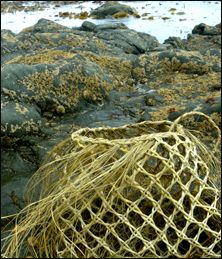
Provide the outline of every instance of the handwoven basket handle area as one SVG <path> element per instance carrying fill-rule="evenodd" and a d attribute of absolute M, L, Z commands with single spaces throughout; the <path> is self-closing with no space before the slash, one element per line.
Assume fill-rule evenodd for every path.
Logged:
<path fill-rule="evenodd" d="M 129 142 L 137 141 L 142 136 L 154 133 L 161 132 L 168 132 L 172 122 L 165 120 L 160 121 L 146 121 L 134 124 L 129 124 L 119 127 L 114 128 L 108 127 L 88 128 L 84 128 L 79 130 L 72 133 L 71 138 L 73 141 L 80 140 L 84 142 L 99 143 L 107 144 L 113 142 L 111 143 L 120 142 L 121 144 L 122 140 L 124 143 Z"/>
<path fill-rule="evenodd" d="M 199 115 L 205 118 L 212 126 L 212 127 L 216 129 L 218 135 L 216 140 L 216 144 L 214 145 L 214 149 L 212 153 L 212 157 L 214 155 L 218 148 L 221 142 L 221 132 L 219 128 L 213 120 L 208 116 L 203 113 L 195 111 L 193 112 L 186 113 L 182 115 L 175 120 L 170 127 L 169 131 L 175 131 L 176 128 L 184 118 L 190 117 L 195 115 Z"/>

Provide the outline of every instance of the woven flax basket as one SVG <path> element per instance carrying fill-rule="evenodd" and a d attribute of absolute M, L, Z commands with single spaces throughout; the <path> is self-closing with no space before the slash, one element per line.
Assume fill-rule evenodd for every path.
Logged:
<path fill-rule="evenodd" d="M 29 183 L 26 195 L 29 204 L 16 218 L 16 225 L 10 236 L 4 240 L 3 257 L 68 258 L 98 258 L 133 257 L 164 258 L 171 257 L 186 258 L 201 257 L 220 258 L 221 227 L 220 200 L 220 192 L 211 179 L 210 175 L 220 173 L 220 163 L 214 156 L 220 142 L 220 130 L 209 117 L 201 113 L 196 112 L 184 114 L 175 121 L 142 122 L 117 128 L 98 128 L 94 129 L 84 128 L 73 133 L 71 137 L 54 147 L 47 157 L 43 165 L 34 175 Z M 215 150 L 204 144 L 195 132 L 188 129 L 180 123 L 185 118 L 195 115 L 204 118 L 217 132 Z"/>

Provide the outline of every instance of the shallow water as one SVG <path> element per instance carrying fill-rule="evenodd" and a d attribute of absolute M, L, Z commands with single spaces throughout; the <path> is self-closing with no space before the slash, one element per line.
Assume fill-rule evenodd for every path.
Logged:
<path fill-rule="evenodd" d="M 96 24 L 119 22 L 126 24 L 130 28 L 142 32 L 144 32 L 156 37 L 159 41 L 161 43 L 170 36 L 175 36 L 180 37 L 183 39 L 187 37 L 187 34 L 191 32 L 196 24 L 203 23 L 213 26 L 221 22 L 221 1 L 118 1 L 121 3 L 129 5 L 135 8 L 139 14 L 149 13 L 148 15 L 140 18 L 136 18 L 132 17 L 120 19 L 105 19 L 99 20 L 88 18 L 86 20 L 91 21 Z M 69 27 L 80 27 L 84 20 L 78 19 L 73 19 L 58 17 L 54 16 L 59 14 L 59 12 L 72 12 L 79 13 L 85 11 L 90 12 L 91 8 L 96 9 L 100 4 L 96 3 L 92 3 L 92 1 L 86 1 L 80 4 L 65 5 L 60 7 L 55 7 L 51 5 L 47 4 L 47 8 L 43 11 L 27 12 L 22 11 L 13 13 L 7 13 L 1 14 L 1 29 L 9 29 L 16 33 L 20 32 L 24 28 L 35 24 L 40 18 L 44 18 L 52 20 Z M 143 18 L 151 17 L 149 16 L 153 16 L 153 20 L 144 20 Z M 176 8 L 175 13 L 169 12 L 170 8 Z M 162 20 L 162 17 L 167 17 L 171 19 Z M 27 1 L 27 5 L 32 5 L 31 1 Z M 184 12 L 184 14 L 176 14 L 179 12 Z"/>

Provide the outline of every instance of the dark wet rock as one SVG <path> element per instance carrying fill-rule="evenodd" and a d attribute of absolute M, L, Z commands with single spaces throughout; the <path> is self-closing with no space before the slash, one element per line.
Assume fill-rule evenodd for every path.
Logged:
<path fill-rule="evenodd" d="M 81 26 L 81 29 L 87 31 L 94 31 L 94 30 L 96 26 L 95 24 L 89 21 L 84 21 Z"/>
<path fill-rule="evenodd" d="M 166 59 L 172 60 L 175 56 L 176 58 L 176 52 L 172 50 L 168 50 L 170 51 L 163 51 L 159 53 L 158 57 L 159 61 Z"/>
<path fill-rule="evenodd" d="M 221 99 L 220 97 L 216 98 L 214 98 L 210 97 L 212 98 L 208 98 L 204 101 L 200 110 L 202 112 L 209 115 L 213 113 L 220 113 L 221 115 Z"/>
<path fill-rule="evenodd" d="M 16 99 L 22 100 L 23 98 L 30 97 L 34 94 L 33 92 L 22 84 L 21 79 L 26 77 L 27 76 L 36 72 L 36 69 L 26 64 L 11 64 L 4 66 L 4 67 L 1 72 L 1 81 L 2 91 L 7 95 L 10 97 L 16 96 Z"/>
<path fill-rule="evenodd" d="M 88 21 L 84 21 L 80 29 L 87 31 L 90 31 L 97 32 L 101 30 L 107 30 L 124 29 L 128 29 L 128 28 L 125 24 L 121 23 L 111 23 L 95 25 L 94 23 Z"/>
<path fill-rule="evenodd" d="M 2 103 L 3 109 L 2 107 L 1 114 L 1 131 L 3 135 L 7 135 L 16 137 L 20 137 L 23 135 L 30 134 L 34 134 L 38 132 L 40 128 L 41 124 L 41 119 L 40 115 L 35 107 L 35 105 L 30 105 L 22 103 L 14 102 L 10 101 L 8 102 Z"/>
<path fill-rule="evenodd" d="M 59 24 L 53 21 L 43 18 L 39 20 L 38 21 L 34 26 L 32 26 L 27 28 L 22 31 L 24 32 L 41 33 L 52 33 L 52 32 L 56 33 L 62 30 L 64 31 L 67 30 L 69 31 L 72 30 L 67 27 Z"/>
<path fill-rule="evenodd" d="M 8 180 L 11 177 L 15 177 L 19 175 L 28 176 L 30 176 L 32 171 L 37 169 L 37 168 L 34 162 L 33 155 L 34 154 L 30 154 L 30 158 L 32 156 L 33 161 L 31 162 L 26 159 L 22 158 L 20 153 L 16 150 L 12 150 L 8 149 L 9 150 L 2 150 L 1 154 L 1 158 L 3 163 L 1 163 L 1 171 L 2 173 L 1 180 L 4 185 Z M 24 147 L 26 151 L 26 153 L 29 152 L 28 147 Z M 10 164 L 10 168 L 7 167 L 8 164 Z"/>
<path fill-rule="evenodd" d="M 204 53 L 204 55 L 213 56 L 221 57 L 221 49 L 217 49 L 213 48 L 208 50 Z"/>
<path fill-rule="evenodd" d="M 213 85 L 209 88 L 213 91 L 217 91 L 221 90 L 221 84 L 215 84 Z"/>
<path fill-rule="evenodd" d="M 196 25 L 192 31 L 193 34 L 208 35 L 220 35 L 221 33 L 221 24 L 219 24 L 216 26 L 210 26 L 203 23 L 198 24 L 200 25 Z"/>
<path fill-rule="evenodd" d="M 139 122 L 151 120 L 151 116 L 150 111 L 151 110 L 143 109 L 143 111 L 140 117 L 141 118 L 138 118 L 137 122 Z"/>
<path fill-rule="evenodd" d="M 161 103 L 163 103 L 163 98 L 159 95 L 158 94 L 156 91 L 150 91 L 146 94 L 145 98 L 145 102 L 147 106 L 155 106 Z"/>
<path fill-rule="evenodd" d="M 116 46 L 124 50 L 125 53 L 139 54 L 151 50 L 159 45 L 159 43 L 156 38 L 150 35 L 145 33 L 137 32 L 135 30 L 127 29 L 115 29 L 117 30 L 104 31 L 100 31 L 95 35 L 99 38 L 105 40 L 105 42 L 109 42 L 109 44 Z"/>
<path fill-rule="evenodd" d="M 124 12 L 131 15 L 134 14 L 138 13 L 137 12 L 134 8 L 131 8 L 131 7 L 124 4 L 121 4 L 115 1 L 110 1 L 106 3 L 91 11 L 90 16 L 94 18 L 101 19 L 105 18 L 108 16 L 110 16 L 120 12 Z"/>
<path fill-rule="evenodd" d="M 161 44 L 150 51 L 164 51 L 174 48 L 170 45 L 172 44 L 168 44 L 164 43 L 165 44 Z"/>
<path fill-rule="evenodd" d="M 216 63 L 214 65 L 213 63 L 212 70 L 215 72 L 221 72 L 221 65 Z"/>
<path fill-rule="evenodd" d="M 16 177 L 9 177 L 10 180 L 6 183 L 1 186 L 1 193 L 5 195 L 1 195 L 1 210 L 3 213 L 3 215 L 10 215 L 16 213 L 18 213 L 21 209 L 25 207 L 25 203 L 23 199 L 24 195 L 24 187 L 28 182 L 30 178 L 30 176 L 25 177 L 23 176 L 20 176 Z"/>
<path fill-rule="evenodd" d="M 168 116 L 168 120 L 173 121 L 183 114 L 185 112 L 183 111 L 179 111 L 181 112 L 175 111 L 171 112 L 170 112 Z"/>
<path fill-rule="evenodd" d="M 170 37 L 164 41 L 164 44 L 170 44 L 173 48 L 180 49 L 185 49 L 184 41 L 179 37 Z"/>
<path fill-rule="evenodd" d="M 171 67 L 171 69 L 175 71 L 179 71 L 190 74 L 199 74 L 199 75 L 207 73 L 211 68 L 211 67 L 202 57 L 198 52 L 188 52 L 180 50 L 179 51 L 175 51 L 171 50 L 172 51 L 168 51 L 160 53 L 159 58 L 160 61 L 163 61 L 162 64 L 167 64 L 165 63 L 170 62 L 169 66 L 167 67 Z"/>
<path fill-rule="evenodd" d="M 24 207 L 23 192 L 25 186 L 27 182 L 32 174 L 37 168 L 36 164 L 34 163 L 35 159 L 31 152 L 29 158 L 30 156 L 31 161 L 28 161 L 27 158 L 21 156 L 21 154 L 18 150 L 8 149 L 2 149 L 1 152 L 1 193 L 5 195 L 1 195 L 1 209 L 5 212 L 2 214 L 7 215 L 18 212 L 22 208 Z M 29 151 L 29 147 L 25 147 L 26 155 Z"/>
<path fill-rule="evenodd" d="M 5 53 L 10 53 L 12 49 L 15 49 L 18 42 L 17 38 L 16 37 L 16 33 L 15 35 L 12 31 L 3 29 L 2 31 L 1 29 L 1 55 L 3 55 Z M 1 62 L 3 62 L 2 58 L 1 57 Z"/>
<path fill-rule="evenodd" d="M 109 30 L 124 29 L 128 29 L 128 28 L 125 24 L 121 23 L 116 23 L 112 24 L 104 24 L 96 25 L 95 29 L 93 30 L 96 32 L 100 31 L 101 30 Z"/>
<path fill-rule="evenodd" d="M 187 36 L 187 40 L 183 40 L 186 50 L 195 50 L 200 51 L 201 54 L 204 54 L 211 49 L 221 49 L 221 35 L 219 34 L 206 35 L 204 34 L 188 34 Z M 213 30 L 217 30 L 215 25 L 215 29 Z"/>

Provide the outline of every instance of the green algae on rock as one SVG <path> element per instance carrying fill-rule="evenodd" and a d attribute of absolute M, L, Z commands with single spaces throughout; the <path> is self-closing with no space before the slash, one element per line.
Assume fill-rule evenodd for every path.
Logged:
<path fill-rule="evenodd" d="M 130 7 L 130 6 L 113 1 L 110 1 L 106 3 L 91 11 L 90 13 L 90 17 L 98 19 L 102 19 L 107 17 L 106 16 L 112 15 L 116 18 L 120 18 L 118 17 L 115 17 L 115 13 L 118 16 L 121 14 L 122 15 L 127 16 L 128 14 L 132 15 L 137 13 L 136 9 Z M 119 15 L 118 14 L 119 12 Z"/>

